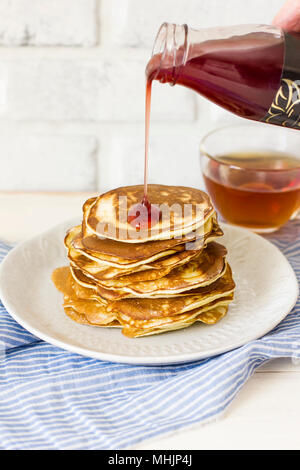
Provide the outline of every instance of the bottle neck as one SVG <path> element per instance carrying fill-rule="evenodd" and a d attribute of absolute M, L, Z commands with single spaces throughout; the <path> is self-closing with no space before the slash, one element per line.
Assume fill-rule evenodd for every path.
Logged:
<path fill-rule="evenodd" d="M 152 52 L 152 57 L 147 66 L 146 73 L 148 80 L 158 80 L 163 83 L 167 82 L 174 86 L 181 71 L 181 69 L 186 63 L 188 55 L 189 45 L 189 29 L 186 24 L 180 25 L 169 23 L 163 23 L 160 28 L 157 34 Z"/>

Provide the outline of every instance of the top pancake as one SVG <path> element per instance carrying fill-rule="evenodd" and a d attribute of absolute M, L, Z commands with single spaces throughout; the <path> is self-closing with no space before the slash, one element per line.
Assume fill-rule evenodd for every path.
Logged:
<path fill-rule="evenodd" d="M 194 230 L 198 230 L 198 236 L 201 236 L 201 228 L 214 212 L 212 204 L 208 195 L 198 189 L 179 186 L 148 185 L 148 196 L 150 203 L 159 206 L 162 215 L 158 223 L 148 229 L 143 229 L 139 231 L 127 221 L 129 208 L 142 201 L 144 189 L 142 185 L 118 188 L 92 199 L 88 200 L 83 207 L 84 215 L 83 233 L 84 237 L 91 235 L 129 243 L 142 243 L 154 240 L 165 240 L 186 235 Z"/>
<path fill-rule="evenodd" d="M 129 267 L 134 267 L 147 262 L 151 262 L 163 257 L 192 248 L 191 244 L 187 246 L 185 245 L 194 241 L 197 234 L 192 232 L 180 238 L 176 238 L 163 240 L 150 241 L 143 243 L 135 243 L 134 245 L 105 238 L 100 238 L 94 235 L 84 237 L 79 229 L 77 237 L 73 239 L 73 247 L 92 259 L 99 260 L 112 266 L 121 268 L 125 265 Z M 198 239 L 198 241 L 193 247 L 200 244 L 209 237 L 209 241 L 224 234 L 218 225 L 215 212 L 205 223 L 202 230 L 203 234 Z"/>

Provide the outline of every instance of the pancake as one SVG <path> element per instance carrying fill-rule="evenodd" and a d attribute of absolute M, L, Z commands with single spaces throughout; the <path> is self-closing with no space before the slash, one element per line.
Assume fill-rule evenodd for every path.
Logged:
<path fill-rule="evenodd" d="M 91 279 L 87 277 L 78 269 L 70 267 L 71 273 L 75 282 L 75 287 L 78 297 L 83 298 L 96 298 L 106 304 L 112 302 L 123 299 L 167 299 L 175 297 L 178 298 L 188 296 L 201 294 L 212 291 L 216 294 L 229 286 L 230 292 L 234 287 L 230 265 L 226 264 L 226 269 L 221 276 L 214 282 L 203 287 L 200 287 L 176 293 L 162 294 L 156 294 L 152 293 L 138 296 L 132 294 L 128 292 L 124 292 L 120 290 L 113 290 L 109 288 L 105 288 L 98 285 Z"/>
<path fill-rule="evenodd" d="M 186 308 L 191 308 L 188 312 L 184 313 L 185 309 L 178 310 L 179 304 L 176 298 L 169 300 L 169 305 L 174 304 L 172 308 L 166 309 L 164 304 L 161 307 L 161 312 L 157 312 L 153 316 L 153 309 L 148 311 L 148 316 L 142 319 L 140 315 L 136 315 L 134 309 L 124 310 L 121 306 L 120 302 L 115 302 L 112 307 L 108 308 L 100 302 L 90 299 L 83 300 L 77 297 L 73 279 L 69 267 L 63 267 L 54 271 L 52 278 L 56 286 L 64 295 L 64 309 L 66 314 L 73 320 L 81 324 L 105 327 L 122 327 L 122 333 L 127 336 L 132 337 L 143 336 L 160 333 L 186 327 L 197 321 L 212 324 L 220 320 L 226 313 L 227 306 L 234 296 L 229 291 L 230 287 L 231 271 L 228 272 L 227 279 L 223 280 L 224 287 L 227 283 L 227 292 L 223 289 L 223 296 L 217 297 L 209 296 L 207 291 L 203 291 L 202 296 L 202 302 L 199 302 L 200 294 L 198 294 L 196 302 L 190 302 L 190 296 L 185 297 Z M 219 285 L 219 293 L 221 293 L 221 288 Z"/>
<path fill-rule="evenodd" d="M 162 216 L 157 224 L 151 228 L 138 231 L 127 222 L 128 212 L 130 208 L 142 201 L 144 189 L 142 185 L 122 187 L 111 191 L 90 200 L 84 205 L 84 236 L 91 235 L 124 242 L 131 243 L 170 239 L 187 234 L 197 229 L 200 235 L 205 222 L 215 212 L 209 197 L 206 193 L 197 189 L 178 186 L 148 185 L 148 196 L 151 204 L 159 206 Z"/>
<path fill-rule="evenodd" d="M 104 306 L 95 301 L 91 300 L 74 300 L 66 298 L 63 305 L 65 309 L 71 309 L 80 315 L 84 315 L 88 322 L 102 326 L 108 325 L 117 320 L 117 315 L 111 312 L 111 313 L 107 312 Z"/>
<path fill-rule="evenodd" d="M 198 256 L 206 244 L 215 239 L 220 233 L 217 228 L 202 238 L 197 240 L 193 244 L 197 249 L 184 250 L 146 264 L 140 264 L 134 267 L 123 267 L 122 269 L 110 266 L 99 260 L 86 256 L 82 250 L 74 248 L 74 241 L 79 235 L 80 227 L 78 226 L 71 229 L 67 234 L 65 240 L 65 244 L 68 250 L 68 256 L 72 266 L 80 270 L 85 274 L 92 277 L 96 281 L 104 281 L 111 280 L 118 278 L 127 284 L 158 279 L 168 274 L 171 270 L 180 265 L 185 264 L 196 256 Z M 107 286 L 112 285 L 107 282 Z"/>
<path fill-rule="evenodd" d="M 120 323 L 116 320 L 112 321 L 111 323 L 105 324 L 101 324 L 97 323 L 97 319 L 94 320 L 83 314 L 79 314 L 77 311 L 70 307 L 64 307 L 65 312 L 69 318 L 76 322 L 81 324 L 94 326 L 101 327 L 116 327 L 120 328 L 121 327 Z"/>
<path fill-rule="evenodd" d="M 66 240 L 66 244 L 68 249 L 68 256 L 72 265 L 83 271 L 86 275 L 90 275 L 97 280 L 108 280 L 127 275 L 131 276 L 133 280 L 127 282 L 134 282 L 135 279 L 140 281 L 144 280 L 155 279 L 166 275 L 176 266 L 186 263 L 195 256 L 200 253 L 201 249 L 195 250 L 183 251 L 163 258 L 148 264 L 137 266 L 133 268 L 123 269 L 112 267 L 106 264 L 102 264 L 100 261 L 96 261 L 86 257 L 82 252 L 73 248 L 72 243 L 69 244 L 70 237 L 70 233 L 69 233 Z M 198 245 L 203 247 L 204 242 Z"/>
<path fill-rule="evenodd" d="M 214 283 L 208 286 L 185 292 L 185 295 L 165 298 L 140 298 L 126 299 L 112 302 L 110 309 L 114 312 L 121 313 L 131 318 L 138 320 L 147 320 L 160 317 L 171 316 L 181 314 L 222 298 L 230 296 L 233 292 L 235 287 L 230 266 L 228 264 L 227 269 L 223 276 Z"/>
<path fill-rule="evenodd" d="M 226 267 L 226 262 L 225 258 L 227 251 L 223 246 L 213 241 L 196 257 L 187 263 L 174 269 L 167 275 L 161 278 L 154 280 L 144 281 L 127 284 L 127 276 L 106 281 L 100 281 L 91 276 L 94 281 L 102 287 L 108 288 L 132 294 L 138 297 L 171 294 L 175 294 L 192 289 L 205 286 L 211 284 L 224 274 Z"/>
<path fill-rule="evenodd" d="M 66 314 L 76 322 L 84 324 L 97 324 L 104 326 L 112 324 L 116 325 L 117 317 L 114 312 L 107 310 L 106 306 L 97 299 L 93 299 L 89 297 L 85 299 L 78 297 L 75 283 L 72 277 L 69 266 L 55 269 L 52 275 L 52 280 L 58 290 L 64 294 L 64 301 L 63 306 Z"/>
<path fill-rule="evenodd" d="M 208 195 L 198 190 L 191 188 L 155 185 L 149 185 L 149 199 L 152 205 L 158 204 L 162 214 L 156 225 L 147 231 L 139 230 L 127 223 L 128 210 L 143 199 L 143 186 L 131 186 L 120 188 L 87 200 L 83 207 L 83 223 L 70 229 L 64 238 L 70 265 L 55 270 L 51 278 L 63 297 L 63 307 L 66 315 L 79 324 L 92 326 L 121 328 L 124 335 L 134 338 L 185 328 L 196 322 L 212 325 L 224 317 L 233 298 L 235 285 L 230 267 L 226 260 L 226 248 L 214 240 L 224 234 L 218 225 L 217 217 Z M 166 219 L 164 209 L 171 206 Z"/>
<path fill-rule="evenodd" d="M 149 325 L 146 328 L 146 325 L 137 327 L 125 325 L 122 332 L 125 336 L 133 338 L 163 333 L 181 329 L 186 328 L 198 321 L 207 324 L 214 324 L 221 320 L 226 314 L 228 310 L 228 305 L 220 305 L 202 313 L 195 313 L 195 315 L 183 315 L 177 318 L 176 321 L 168 320 L 156 321 L 156 324 Z"/>
<path fill-rule="evenodd" d="M 228 305 L 231 300 L 229 298 L 218 302 L 213 303 L 199 309 L 196 309 L 188 314 L 177 315 L 176 317 L 166 317 L 148 321 L 134 321 L 130 323 L 130 321 L 126 316 L 122 315 L 119 316 L 119 320 L 115 320 L 108 324 L 103 324 L 99 318 L 81 314 L 74 309 L 69 307 L 65 307 L 65 313 L 73 320 L 79 323 L 89 325 L 100 327 L 122 327 L 122 333 L 126 336 L 132 338 L 162 333 L 188 327 L 197 321 L 211 325 L 216 323 L 224 317 L 228 309 Z"/>
<path fill-rule="evenodd" d="M 68 317 L 74 321 L 78 323 L 83 324 L 90 325 L 91 323 L 89 322 L 84 314 L 80 314 L 73 309 L 72 308 L 64 307 L 64 310 Z"/>
<path fill-rule="evenodd" d="M 97 288 L 93 283 L 92 290 L 86 287 L 87 284 L 83 283 L 79 283 L 77 279 L 73 277 L 71 267 L 66 266 L 55 269 L 52 275 L 52 280 L 58 290 L 64 294 L 64 297 L 71 297 L 75 295 L 77 299 L 82 299 L 95 300 L 103 304 L 107 303 L 105 300 L 103 301 L 97 292 Z"/>
<path fill-rule="evenodd" d="M 92 298 L 97 299 L 103 303 L 108 304 L 106 303 L 124 299 L 150 299 L 167 299 L 175 297 L 178 298 L 188 296 L 196 296 L 200 294 L 208 293 L 212 291 L 216 294 L 220 292 L 230 291 L 234 289 L 234 282 L 232 278 L 232 272 L 228 263 L 226 263 L 226 268 L 219 278 L 215 281 L 207 285 L 176 293 L 162 294 L 149 293 L 151 295 L 137 296 L 118 290 L 113 290 L 108 288 L 104 288 L 96 284 L 79 270 L 70 266 L 70 271 L 74 281 L 74 288 L 76 289 L 78 297 L 87 299 Z M 131 306 L 135 306 L 133 302 Z"/>
<path fill-rule="evenodd" d="M 133 268 L 140 265 L 150 263 L 160 258 L 188 249 L 196 248 L 200 250 L 201 244 L 206 243 L 223 235 L 222 231 L 218 225 L 215 212 L 206 222 L 203 227 L 203 235 L 197 239 L 195 244 L 196 233 L 192 232 L 183 237 L 178 239 L 160 240 L 143 243 L 135 243 L 134 246 L 130 244 L 113 240 L 100 238 L 94 235 L 85 237 L 83 235 L 80 226 L 74 227 L 70 232 L 72 239 L 71 244 L 78 252 L 95 261 L 119 268 Z"/>
<path fill-rule="evenodd" d="M 83 288 L 84 288 L 87 293 L 87 295 L 91 295 L 91 292 L 87 290 L 90 290 L 97 291 L 98 287 L 92 279 L 87 277 L 80 269 L 73 267 L 70 264 L 69 270 L 70 268 L 71 274 L 75 282 Z"/>

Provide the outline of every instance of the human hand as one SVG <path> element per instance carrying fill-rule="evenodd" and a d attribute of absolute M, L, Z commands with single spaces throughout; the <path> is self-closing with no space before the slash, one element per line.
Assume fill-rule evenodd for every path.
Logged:
<path fill-rule="evenodd" d="M 300 32 L 300 0 L 288 0 L 282 7 L 277 14 L 273 20 L 272 24 L 281 28 L 287 31 Z"/>

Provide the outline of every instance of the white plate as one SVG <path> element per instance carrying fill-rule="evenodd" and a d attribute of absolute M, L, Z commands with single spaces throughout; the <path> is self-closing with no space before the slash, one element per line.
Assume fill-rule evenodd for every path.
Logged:
<path fill-rule="evenodd" d="M 0 269 L 0 297 L 4 305 L 13 318 L 25 328 L 40 338 L 64 349 L 87 356 L 109 361 L 136 364 L 164 364 L 188 362 L 222 353 L 240 346 L 265 334 L 278 324 L 292 309 L 298 297 L 298 283 L 290 264 L 276 247 L 261 237 L 243 229 L 227 225 L 222 225 L 225 235 L 222 242 L 228 248 L 228 259 L 233 269 L 234 277 L 237 286 L 234 301 L 230 306 L 228 313 L 218 324 L 211 326 L 198 323 L 186 329 L 149 337 L 130 339 L 121 334 L 119 329 L 88 326 L 77 324 L 66 316 L 62 307 L 62 296 L 52 284 L 51 275 L 54 268 L 67 264 L 63 240 L 67 228 L 79 222 L 74 220 L 58 226 L 42 234 L 19 245 L 10 252 L 3 262 Z"/>

